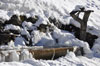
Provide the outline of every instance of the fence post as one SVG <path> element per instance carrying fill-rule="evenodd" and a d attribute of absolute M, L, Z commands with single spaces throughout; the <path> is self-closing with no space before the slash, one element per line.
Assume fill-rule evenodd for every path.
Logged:
<path fill-rule="evenodd" d="M 85 41 L 86 39 L 86 34 L 87 26 L 87 22 L 91 12 L 93 12 L 93 10 L 83 10 L 83 8 L 81 8 L 81 9 L 76 11 L 72 11 L 70 14 L 73 18 L 75 20 L 79 22 L 81 26 L 80 27 L 80 35 L 79 39 Z M 82 11 L 84 14 L 83 19 L 80 18 L 79 15 Z"/>

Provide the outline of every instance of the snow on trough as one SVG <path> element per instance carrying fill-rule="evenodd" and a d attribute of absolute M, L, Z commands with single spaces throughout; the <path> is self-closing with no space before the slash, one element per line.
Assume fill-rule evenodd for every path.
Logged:
<path fill-rule="evenodd" d="M 23 22 L 22 26 L 25 28 L 23 29 L 17 26 L 13 25 L 7 25 L 5 28 L 5 30 L 12 29 L 17 30 L 21 30 L 21 34 L 24 35 L 26 35 L 33 40 L 33 45 L 35 45 L 37 43 L 38 46 L 44 45 L 42 46 L 49 46 L 60 45 L 62 44 L 70 46 L 79 46 L 84 47 L 85 53 L 90 55 L 91 54 L 91 58 L 80 56 L 81 57 L 76 57 L 74 53 L 70 52 L 69 53 L 69 54 L 64 57 L 58 58 L 60 59 L 52 60 L 42 60 L 28 59 L 28 57 L 25 56 L 21 62 L 9 62 L 10 63 L 5 62 L 1 62 L 0 65 L 3 66 L 99 66 L 100 64 L 100 58 L 92 57 L 93 54 L 92 53 L 98 53 L 99 56 L 100 54 L 100 47 L 99 49 L 100 44 L 99 39 L 100 41 L 100 18 L 99 12 L 100 14 L 100 0 L 75 0 L 77 1 L 69 0 L 71 1 L 67 0 L 0 0 L 0 18 L 6 19 L 6 20 L 10 19 L 10 17 L 14 14 L 21 15 L 25 14 L 28 17 L 37 15 L 38 17 L 39 15 L 39 19 L 35 24 L 36 26 L 40 26 L 38 25 L 42 23 L 45 24 L 47 24 L 49 20 L 47 19 L 50 17 L 54 17 L 59 20 L 64 24 L 71 24 L 69 23 L 76 25 L 74 26 L 80 27 L 80 24 L 74 20 L 72 18 L 69 14 L 75 7 L 77 5 L 81 5 L 88 9 L 94 10 L 94 13 L 92 13 L 89 19 L 88 24 L 88 30 L 89 28 L 89 27 L 93 27 L 92 30 L 89 30 L 87 31 L 98 36 L 99 37 L 96 41 L 94 47 L 92 48 L 92 52 L 89 48 L 88 43 L 81 41 L 74 37 L 74 35 L 68 32 L 64 32 L 59 29 L 58 28 L 54 26 L 54 30 L 53 35 L 52 37 L 49 32 L 44 34 L 45 33 L 40 32 L 36 30 L 35 31 L 35 26 L 34 26 L 29 22 Z M 20 46 L 25 46 L 25 39 L 24 39 L 20 36 L 18 36 L 15 40 L 15 46 L 22 45 Z M 30 34 L 25 30 L 29 29 L 34 30 L 32 35 L 30 37 Z M 15 51 L 14 53 L 13 51 L 12 56 L 14 58 L 18 58 L 18 57 Z M 23 53 L 27 55 L 27 54 L 31 55 L 28 52 L 23 50 Z M 55 43 L 54 39 L 58 39 L 58 43 Z M 11 58 L 10 56 L 10 60 L 14 60 Z M 94 56 L 96 56 L 95 54 Z M 26 57 L 26 59 L 24 58 Z M 17 61 L 17 59 L 15 60 Z M 52 45 L 51 44 L 52 42 Z"/>

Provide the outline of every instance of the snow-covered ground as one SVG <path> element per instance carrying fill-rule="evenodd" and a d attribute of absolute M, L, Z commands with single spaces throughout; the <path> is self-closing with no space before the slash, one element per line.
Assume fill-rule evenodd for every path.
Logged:
<path fill-rule="evenodd" d="M 92 57 L 94 58 L 89 58 L 81 56 L 77 57 L 75 55 L 73 52 L 68 53 L 65 57 L 58 58 L 60 59 L 52 60 L 40 60 L 30 59 L 19 62 L 11 62 L 7 63 L 9 62 L 4 62 L 0 63 L 1 66 L 99 66 L 100 65 L 99 61 L 100 63 L 100 59 L 98 58 Z"/>
<path fill-rule="evenodd" d="M 94 11 L 91 15 L 88 22 L 88 32 L 92 33 L 93 34 L 98 36 L 99 37 L 96 41 L 94 47 L 93 45 L 92 52 L 89 48 L 88 44 L 85 42 L 79 40 L 73 36 L 74 35 L 68 32 L 63 32 L 59 29 L 56 27 L 54 27 L 53 37 L 48 33 L 46 34 L 33 29 L 33 27 L 34 28 L 30 22 L 23 22 L 22 26 L 26 28 L 23 28 L 23 29 L 18 26 L 12 25 L 13 24 L 5 26 L 5 30 L 11 29 L 20 30 L 21 32 L 21 34 L 28 35 L 26 36 L 30 37 L 30 34 L 28 33 L 26 29 L 31 29 L 35 30 L 32 32 L 35 37 L 31 37 L 34 41 L 33 40 L 33 44 L 38 43 L 39 46 L 41 42 L 44 46 L 50 45 L 49 46 L 53 46 L 55 44 L 55 40 L 54 42 L 53 38 L 58 38 L 59 43 L 58 44 L 58 45 L 62 44 L 72 46 L 79 46 L 84 47 L 85 52 L 87 55 L 86 57 L 82 56 L 76 57 L 74 53 L 71 52 L 69 53 L 64 57 L 58 58 L 60 59 L 52 60 L 36 60 L 32 58 L 33 59 L 26 59 L 20 62 L 1 62 L 0 65 L 3 66 L 27 66 L 25 65 L 30 66 L 100 66 L 100 48 L 100 41 L 99 43 L 100 37 L 100 18 L 99 12 L 100 14 L 100 0 L 75 0 L 77 1 L 69 0 L 0 0 L 0 18 L 6 19 L 8 20 L 14 14 L 20 15 L 24 14 L 28 17 L 32 16 L 37 15 L 39 16 L 39 20 L 34 24 L 37 26 L 42 23 L 45 24 L 47 24 L 49 16 L 50 17 L 54 17 L 59 20 L 64 24 L 71 24 L 69 23 L 76 25 L 78 27 L 80 27 L 80 24 L 78 22 L 74 21 L 72 17 L 71 17 L 69 13 L 74 9 L 76 5 L 81 5 L 85 7 L 87 9 L 94 10 Z M 25 45 L 24 39 L 21 37 L 17 37 L 15 40 L 15 45 Z M 89 30 L 89 28 L 92 28 L 92 30 Z M 40 41 L 40 43 L 39 44 L 38 41 Z M 51 44 L 50 42 L 52 42 L 52 45 Z M 28 27 L 25 27 L 26 26 Z M 98 54 L 95 54 L 96 53 Z"/>

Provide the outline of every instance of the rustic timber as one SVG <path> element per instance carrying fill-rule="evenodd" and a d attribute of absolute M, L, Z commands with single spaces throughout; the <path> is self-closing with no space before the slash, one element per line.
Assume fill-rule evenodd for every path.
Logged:
<path fill-rule="evenodd" d="M 21 54 L 21 50 L 23 49 L 27 49 L 29 52 L 30 53 L 32 54 L 33 58 L 38 59 L 52 60 L 56 59 L 60 57 L 64 56 L 69 52 L 73 52 L 77 55 L 79 55 L 83 54 L 82 51 L 83 53 L 83 49 L 80 47 L 67 47 L 53 48 L 47 48 L 39 47 L 41 48 L 37 47 L 38 48 L 34 47 L 36 48 L 32 47 L 30 47 L 28 48 L 20 48 L 20 50 L 15 50 L 20 54 Z M 1 52 L 6 51 L 6 53 L 8 53 L 8 57 L 9 55 L 10 57 L 11 51 L 8 50 L 14 50 L 16 49 L 10 49 L 4 50 L 7 48 L 3 49 L 0 49 L 0 54 L 3 55 L 3 53 Z M 22 55 L 18 55 L 20 56 Z M 5 58 L 5 60 L 6 60 L 6 59 Z M 20 60 L 21 60 L 21 59 L 20 58 Z M 7 51 L 8 51 L 8 52 L 7 52 Z"/>
<path fill-rule="evenodd" d="M 80 40 L 86 41 L 86 34 L 87 26 L 87 22 L 91 12 L 93 12 L 93 10 L 87 10 L 87 11 L 82 9 L 81 10 L 73 11 L 69 14 L 73 17 L 73 19 L 79 22 L 81 26 L 80 29 Z M 83 19 L 81 19 L 80 20 L 79 15 L 82 11 L 84 14 Z"/>

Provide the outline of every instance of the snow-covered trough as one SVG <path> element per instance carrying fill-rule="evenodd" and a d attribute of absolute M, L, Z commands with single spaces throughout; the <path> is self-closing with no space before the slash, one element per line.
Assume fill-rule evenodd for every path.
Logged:
<path fill-rule="evenodd" d="M 47 60 L 50 59 L 48 60 L 52 59 L 50 60 L 56 59 L 62 56 L 65 56 L 69 51 L 73 52 L 77 55 L 81 55 L 83 51 L 83 49 L 79 47 L 59 47 L 59 48 L 57 47 L 55 48 L 56 47 L 52 48 L 48 47 L 50 48 L 44 47 L 23 47 L 25 48 L 21 47 L 23 48 L 18 49 L 20 48 L 15 48 L 11 49 L 7 48 L 3 49 L 0 49 L 0 59 L 1 63 L 3 61 L 11 62 L 9 61 L 19 61 L 31 58 L 40 59 L 45 59 Z"/>
<path fill-rule="evenodd" d="M 59 48 L 46 48 L 38 50 L 31 50 L 30 48 L 29 52 L 32 53 L 33 57 L 36 59 L 53 59 L 51 60 L 55 59 L 60 58 L 58 57 L 65 56 L 69 51 L 70 53 L 70 51 L 75 53 L 76 55 L 83 54 L 81 52 L 83 51 L 82 48 L 76 47 L 61 47 Z"/>

